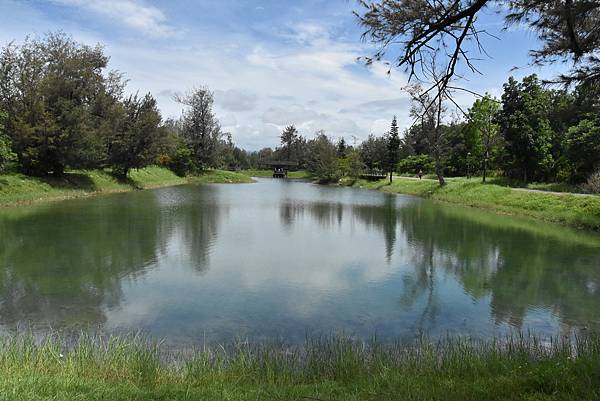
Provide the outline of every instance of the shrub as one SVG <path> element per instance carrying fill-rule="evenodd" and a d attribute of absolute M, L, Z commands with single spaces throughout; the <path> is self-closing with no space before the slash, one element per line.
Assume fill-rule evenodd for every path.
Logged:
<path fill-rule="evenodd" d="M 600 194 L 600 170 L 596 170 L 593 174 L 591 174 L 587 181 L 584 185 L 584 189 L 588 192 L 595 194 Z"/>
<path fill-rule="evenodd" d="M 11 143 L 10 139 L 6 136 L 0 133 L 0 172 L 2 172 L 7 165 L 12 161 L 16 160 L 16 155 L 12 152 Z"/>
<path fill-rule="evenodd" d="M 192 152 L 190 148 L 186 146 L 179 146 L 172 155 L 168 157 L 168 168 L 176 174 L 182 177 L 189 173 L 196 171 L 196 165 L 194 161 Z"/>

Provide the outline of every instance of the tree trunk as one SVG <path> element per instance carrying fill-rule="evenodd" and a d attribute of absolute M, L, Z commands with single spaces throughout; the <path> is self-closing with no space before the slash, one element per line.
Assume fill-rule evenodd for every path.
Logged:
<path fill-rule="evenodd" d="M 483 168 L 483 175 L 482 182 L 485 183 L 486 183 L 487 164 L 487 158 L 485 158 Z"/>
<path fill-rule="evenodd" d="M 389 177 L 389 183 L 391 186 L 392 182 L 392 176 L 393 172 L 391 171 L 390 170 Z"/>
<path fill-rule="evenodd" d="M 444 178 L 443 169 L 443 168 L 439 159 L 436 159 L 435 169 L 436 173 L 440 186 L 444 186 L 446 183 Z"/>

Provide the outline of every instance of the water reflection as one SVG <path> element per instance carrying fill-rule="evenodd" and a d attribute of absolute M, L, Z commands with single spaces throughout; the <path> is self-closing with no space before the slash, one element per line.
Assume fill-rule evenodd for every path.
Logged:
<path fill-rule="evenodd" d="M 367 337 L 376 332 L 382 337 L 411 336 L 423 331 L 436 335 L 450 332 L 487 336 L 512 328 L 530 329 L 545 334 L 581 327 L 600 332 L 600 239 L 564 229 L 456 207 L 375 192 L 264 180 L 255 185 L 194 187 L 188 186 L 125 194 L 0 212 L 0 325 L 9 328 L 27 321 L 36 326 L 73 329 L 95 326 L 108 330 L 145 330 L 151 334 L 181 341 L 194 341 L 208 334 L 217 340 L 242 333 L 255 337 L 278 336 L 301 340 L 306 332 L 343 330 Z"/>

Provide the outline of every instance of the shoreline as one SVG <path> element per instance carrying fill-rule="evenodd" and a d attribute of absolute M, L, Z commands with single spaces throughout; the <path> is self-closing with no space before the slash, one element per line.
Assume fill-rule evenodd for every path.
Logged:
<path fill-rule="evenodd" d="M 435 180 L 415 180 L 395 177 L 391 186 L 387 180 L 377 181 L 342 179 L 335 185 L 363 189 L 376 190 L 381 192 L 414 196 L 450 204 L 455 204 L 501 215 L 526 217 L 560 226 L 573 228 L 593 233 L 600 233 L 600 196 L 582 196 L 566 193 L 557 194 L 540 191 L 521 191 L 491 183 L 483 184 L 477 179 L 448 180 L 446 187 L 440 187 Z M 152 166 L 143 169 L 133 170 L 126 181 L 119 181 L 108 172 L 103 170 L 73 171 L 60 178 L 48 177 L 41 178 L 25 176 L 21 174 L 0 175 L 0 209 L 42 204 L 120 193 L 190 184 L 234 184 L 256 182 L 252 177 L 260 178 L 269 176 L 269 171 L 253 170 L 235 172 L 219 170 L 211 170 L 201 175 L 184 177 L 179 177 L 165 168 Z M 310 175 L 303 171 L 297 171 L 287 179 L 311 179 Z"/>
<path fill-rule="evenodd" d="M 52 399 L 172 400 L 206 399 L 235 400 L 271 399 L 276 400 L 386 400 L 409 399 L 413 400 L 518 399 L 537 400 L 596 399 L 600 396 L 596 384 L 600 362 L 600 337 L 594 335 L 572 338 L 560 337 L 548 342 L 526 335 L 477 341 L 458 337 L 435 341 L 422 339 L 406 344 L 356 340 L 349 337 L 331 336 L 308 338 L 304 346 L 292 347 L 272 342 L 238 342 L 227 346 L 195 348 L 192 353 L 174 352 L 165 355 L 160 345 L 137 336 L 104 338 L 82 335 L 73 341 L 55 336 L 38 339 L 14 336 L 0 338 L 0 393 L 8 400 L 36 401 L 52 395 Z"/>
<path fill-rule="evenodd" d="M 152 166 L 137 170 L 132 170 L 127 180 L 121 181 L 111 175 L 109 171 L 97 170 L 84 170 L 68 172 L 62 177 L 32 177 L 19 174 L 0 175 L 0 210 L 24 206 L 35 205 L 120 193 L 169 187 L 189 184 L 234 183 L 250 183 L 255 181 L 251 178 L 239 173 L 219 170 L 212 170 L 198 176 L 180 177 L 165 168 Z"/>
<path fill-rule="evenodd" d="M 490 183 L 482 184 L 479 179 L 472 179 L 448 180 L 446 186 L 442 187 L 435 180 L 415 180 L 396 177 L 391 185 L 388 180 L 374 181 L 342 179 L 338 185 L 349 187 L 373 190 L 388 193 L 414 196 L 450 204 L 455 204 L 490 212 L 500 215 L 527 217 L 543 222 L 595 233 L 600 232 L 600 196 L 580 196 L 576 194 L 557 194 L 540 191 L 517 191 L 510 187 L 506 187 Z"/>

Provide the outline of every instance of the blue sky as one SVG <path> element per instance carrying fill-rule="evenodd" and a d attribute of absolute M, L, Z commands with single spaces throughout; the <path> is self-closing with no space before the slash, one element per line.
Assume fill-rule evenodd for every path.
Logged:
<path fill-rule="evenodd" d="M 123 71 L 129 81 L 128 92 L 153 92 L 164 115 L 177 117 L 182 108 L 171 99 L 173 94 L 197 86 L 208 85 L 215 93 L 215 109 L 224 129 L 232 133 L 236 143 L 249 150 L 277 145 L 279 132 L 287 124 L 296 124 L 304 135 L 310 137 L 321 128 L 333 137 L 343 136 L 350 142 L 364 139 L 370 132 L 379 135 L 387 130 L 393 115 L 397 115 L 401 128 L 410 125 L 408 95 L 402 90 L 406 83 L 406 74 L 395 69 L 389 77 L 383 64 L 367 68 L 356 61 L 357 56 L 372 54 L 372 47 L 360 40 L 360 30 L 352 13 L 359 6 L 353 0 L 20 0 L 0 0 L 0 43 L 4 45 L 12 40 L 20 41 L 27 35 L 38 35 L 60 29 L 70 34 L 78 41 L 91 44 L 102 43 L 111 59 L 110 68 Z M 519 77 L 533 73 L 549 77 L 560 67 L 540 69 L 528 67 L 528 50 L 537 46 L 535 35 L 520 27 L 504 31 L 501 17 L 491 10 L 480 16 L 480 23 L 501 39 L 485 38 L 486 47 L 492 58 L 486 58 L 477 64 L 484 76 L 468 74 L 461 85 L 472 90 L 498 95 L 509 74 Z M 468 107 L 473 101 L 472 95 L 460 94 L 457 98 L 461 105 Z M 514 66 L 523 68 L 511 72 Z"/>

